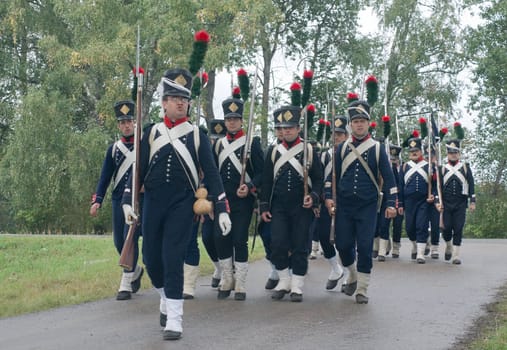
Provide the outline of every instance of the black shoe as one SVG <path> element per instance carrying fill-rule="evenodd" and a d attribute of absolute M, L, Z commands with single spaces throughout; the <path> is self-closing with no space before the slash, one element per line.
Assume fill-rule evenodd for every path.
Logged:
<path fill-rule="evenodd" d="M 326 285 L 326 290 L 331 290 L 335 288 L 337 286 L 339 279 L 335 280 L 329 280 L 328 278 Z"/>
<path fill-rule="evenodd" d="M 451 259 L 452 255 L 452 253 L 445 253 L 444 257 L 445 261 L 449 261 Z"/>
<path fill-rule="evenodd" d="M 167 315 L 162 313 L 160 313 L 160 315 L 159 319 L 160 325 L 161 327 L 165 327 L 166 325 L 167 319 Z"/>
<path fill-rule="evenodd" d="M 343 293 L 344 293 L 349 296 L 352 296 L 355 292 L 357 288 L 357 281 L 351 283 L 342 285 L 342 289 Z"/>
<path fill-rule="evenodd" d="M 378 256 L 378 261 L 380 262 L 384 262 L 386 259 L 386 257 L 381 255 Z"/>
<path fill-rule="evenodd" d="M 378 250 L 376 251 L 377 250 L 373 250 L 372 253 L 372 258 L 377 258 L 378 256 Z"/>
<path fill-rule="evenodd" d="M 181 338 L 182 334 L 182 332 L 173 331 L 169 330 L 164 330 L 163 333 L 163 339 L 166 340 L 177 340 Z"/>
<path fill-rule="evenodd" d="M 140 289 L 141 285 L 141 279 L 144 273 L 144 270 L 141 266 L 141 271 L 137 279 L 136 279 L 131 282 L 132 292 L 133 293 L 135 293 Z"/>
<path fill-rule="evenodd" d="M 356 303 L 359 304 L 368 304 L 369 299 L 368 298 L 368 297 L 361 294 L 356 294 L 355 299 L 356 297 Z"/>
<path fill-rule="evenodd" d="M 399 254 L 397 254 L 393 253 L 392 256 L 392 258 L 396 258 L 394 259 L 399 258 Z"/>
<path fill-rule="evenodd" d="M 218 299 L 225 299 L 229 297 L 231 293 L 231 290 L 220 290 L 219 288 L 217 296 Z"/>
<path fill-rule="evenodd" d="M 429 255 L 430 252 L 430 248 L 428 247 L 426 247 L 424 251 L 424 255 L 426 256 Z"/>
<path fill-rule="evenodd" d="M 119 291 L 116 297 L 116 300 L 127 300 L 131 299 L 131 292 L 127 291 Z"/>
<path fill-rule="evenodd" d="M 437 252 L 435 252 L 431 254 L 431 258 L 434 259 L 439 259 L 439 253 Z"/>
<path fill-rule="evenodd" d="M 417 260 L 416 260 L 418 264 L 425 264 L 425 262 L 426 262 L 424 258 L 417 258 Z"/>
<path fill-rule="evenodd" d="M 275 290 L 272 295 L 271 298 L 275 300 L 280 300 L 284 298 L 285 294 L 287 294 L 291 291 L 285 290 Z"/>
<path fill-rule="evenodd" d="M 211 287 L 214 288 L 218 288 L 219 284 L 221 279 L 220 278 L 216 278 L 212 277 L 211 283 Z"/>
<path fill-rule="evenodd" d="M 246 293 L 244 292 L 235 292 L 234 297 L 234 299 L 240 301 L 244 301 L 246 298 Z"/>
<path fill-rule="evenodd" d="M 279 281 L 277 278 L 276 280 L 274 279 L 268 278 L 267 283 L 266 281 L 265 288 L 266 290 L 270 290 L 274 289 L 277 285 Z"/>
<path fill-rule="evenodd" d="M 183 299 L 185 300 L 189 300 L 194 299 L 194 296 L 190 294 L 183 293 Z"/>
<path fill-rule="evenodd" d="M 411 253 L 411 259 L 414 260 L 416 259 L 417 253 Z"/>
<path fill-rule="evenodd" d="M 303 295 L 298 293 L 290 293 L 290 298 L 291 302 L 302 302 L 303 298 Z"/>

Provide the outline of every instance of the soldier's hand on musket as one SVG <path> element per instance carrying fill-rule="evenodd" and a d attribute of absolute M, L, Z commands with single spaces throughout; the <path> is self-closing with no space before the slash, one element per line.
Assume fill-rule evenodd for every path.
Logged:
<path fill-rule="evenodd" d="M 399 207 L 398 210 L 398 215 L 404 215 L 404 208 L 403 207 Z"/>
<path fill-rule="evenodd" d="M 262 220 L 265 222 L 271 222 L 272 215 L 270 215 L 272 214 L 268 211 L 261 213 Z"/>
<path fill-rule="evenodd" d="M 100 207 L 101 206 L 100 203 L 93 203 L 90 209 L 90 215 L 94 217 L 97 216 L 98 212 L 98 210 Z"/>
<path fill-rule="evenodd" d="M 313 200 L 311 195 L 306 195 L 304 198 L 303 203 L 303 207 L 306 208 L 311 208 L 313 205 Z"/>
<path fill-rule="evenodd" d="M 123 204 L 122 207 L 124 214 L 126 224 L 131 225 L 138 219 L 137 215 L 134 211 L 131 205 L 127 204 Z"/>
<path fill-rule="evenodd" d="M 385 217 L 388 218 L 395 218 L 397 214 L 397 211 L 395 207 L 387 207 L 385 211 Z"/>
<path fill-rule="evenodd" d="M 427 202 L 429 203 L 433 203 L 435 199 L 434 195 L 432 194 L 430 194 L 427 198 Z"/>
<path fill-rule="evenodd" d="M 331 199 L 326 199 L 325 201 L 325 205 L 328 210 L 328 212 L 330 216 L 334 216 L 335 214 L 335 205 L 333 200 Z"/>
<path fill-rule="evenodd" d="M 441 212 L 443 211 L 443 207 L 441 203 L 436 203 L 435 206 L 438 211 Z"/>
<path fill-rule="evenodd" d="M 243 198 L 247 197 L 248 193 L 249 193 L 249 189 L 247 185 L 248 184 L 243 184 L 237 189 L 237 193 L 236 193 L 238 197 Z"/>
<path fill-rule="evenodd" d="M 469 206 L 469 210 L 472 212 L 474 212 L 476 208 L 476 204 L 475 202 L 471 202 Z"/>

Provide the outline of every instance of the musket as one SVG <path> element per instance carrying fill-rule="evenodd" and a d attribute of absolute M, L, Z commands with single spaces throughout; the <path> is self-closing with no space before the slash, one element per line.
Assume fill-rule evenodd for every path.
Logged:
<path fill-rule="evenodd" d="M 252 91 L 251 92 L 250 109 L 248 123 L 248 127 L 246 137 L 245 145 L 243 150 L 242 159 L 242 167 L 240 177 L 240 186 L 245 183 L 246 171 L 247 166 L 251 151 L 251 145 L 253 133 L 253 119 L 254 121 L 255 104 L 256 88 L 258 73 L 257 75 L 258 62 L 256 65 Z"/>
<path fill-rule="evenodd" d="M 329 239 L 331 244 L 334 245 L 335 241 L 335 219 L 337 195 L 336 190 L 336 174 L 335 155 L 336 151 L 335 138 L 335 110 L 334 101 L 332 101 L 331 109 L 332 109 L 331 117 L 332 121 L 331 140 L 332 149 L 331 156 L 332 167 L 331 180 L 331 187 L 333 206 L 333 212 L 331 216 L 330 235 Z"/>
<path fill-rule="evenodd" d="M 302 115 L 304 123 L 304 131 L 303 148 L 304 146 L 303 155 L 303 169 L 304 191 L 304 197 L 305 197 L 309 194 L 308 187 L 308 175 L 309 171 L 308 152 L 308 137 L 307 122 L 308 124 L 307 117 L 307 107 L 309 106 L 305 106 L 302 111 Z"/>
<path fill-rule="evenodd" d="M 121 253 L 119 261 L 119 265 L 125 269 L 131 271 L 134 265 L 135 234 L 140 222 L 139 204 L 140 176 L 140 144 L 142 124 L 142 102 L 143 80 L 143 75 L 140 69 L 140 28 L 138 25 L 137 40 L 136 65 L 135 70 L 135 76 L 138 80 L 137 86 L 136 107 L 136 121 L 134 137 L 134 150 L 135 156 L 132 168 L 132 207 L 136 216 L 136 218 L 130 226 Z"/>
<path fill-rule="evenodd" d="M 428 129 L 428 200 L 431 196 L 432 192 L 432 177 L 433 177 L 431 156 L 432 136 L 432 128 L 430 123 L 430 127 Z M 431 119 L 430 122 L 431 124 Z"/>

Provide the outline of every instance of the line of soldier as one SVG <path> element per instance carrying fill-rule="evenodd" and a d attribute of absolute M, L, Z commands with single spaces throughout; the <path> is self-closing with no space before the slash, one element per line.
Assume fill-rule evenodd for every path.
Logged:
<path fill-rule="evenodd" d="M 188 117 L 192 80 L 191 74 L 186 69 L 169 69 L 162 78 L 159 87 L 163 113 L 163 122 L 148 126 L 144 131 L 140 146 L 141 181 L 143 196 L 141 230 L 143 237 L 143 258 L 150 280 L 160 295 L 160 323 L 164 330 L 164 339 L 179 339 L 182 333 L 183 299 L 193 297 L 198 270 L 195 255 L 197 225 L 193 211 L 194 195 L 202 182 L 209 191 L 208 199 L 214 202 L 213 211 L 204 219 L 203 240 L 216 268 L 211 286 L 218 286 L 218 299 L 226 299 L 234 289 L 234 300 L 245 300 L 248 265 L 248 233 L 257 195 L 263 224 L 259 229 L 272 269 L 265 287 L 273 290 L 272 299 L 281 300 L 287 293 L 293 302 L 302 302 L 305 276 L 308 269 L 310 223 L 322 202 L 328 210 L 322 210 L 318 222 L 322 248 L 331 268 L 325 289 L 334 289 L 346 272 L 342 291 L 361 304 L 368 303 L 367 291 L 371 274 L 373 245 L 378 218 L 393 219 L 405 208 L 410 241 L 417 241 L 416 257 L 420 263 L 420 243 L 426 242 L 422 232 L 411 215 L 418 212 L 417 203 L 411 204 L 411 175 L 415 176 L 415 192 L 423 192 L 427 177 L 417 180 L 424 170 L 416 146 L 411 146 L 411 161 L 400 171 L 400 185 L 403 195 L 398 197 L 398 188 L 387 153 L 368 133 L 369 105 L 364 101 L 354 101 L 347 109 L 348 117 L 339 117 L 333 122 L 336 134 L 335 147 L 320 156 L 316 149 L 300 137 L 301 107 L 284 106 L 276 110 L 273 115 L 278 137 L 264 155 L 258 138 L 253 138 L 244 183 L 240 183 L 241 167 L 240 159 L 247 141 L 242 125 L 243 100 L 232 98 L 223 101 L 224 125 L 217 121 L 212 122 L 212 143 L 199 128 L 191 124 Z M 114 178 L 113 211 L 115 245 L 120 253 L 126 229 L 121 220 L 129 225 L 136 216 L 131 206 L 131 168 L 133 103 L 121 100 L 114 107 L 123 138 L 107 151 L 101 176 L 90 212 L 94 216 L 103 201 L 109 182 Z M 460 163 L 458 154 L 442 170 L 444 217 L 444 240 L 453 242 L 453 262 L 458 258 L 464 219 L 462 199 L 470 196 L 473 200 L 473 178 L 469 166 Z M 123 272 L 117 299 L 127 299 L 139 289 L 143 269 L 136 264 L 133 270 Z M 329 224 L 332 214 L 336 217 L 335 248 L 329 240 Z M 329 170 L 332 152 L 335 152 L 336 182 Z M 304 166 L 308 167 L 308 195 L 304 191 Z M 337 203 L 332 201 L 331 186 L 336 183 Z M 309 164 L 303 164 L 304 144 L 307 148 Z M 451 153 L 460 149 L 456 143 L 448 148 Z M 213 131 L 221 131 L 225 136 L 213 135 Z M 428 219 L 424 217 L 427 235 Z"/>

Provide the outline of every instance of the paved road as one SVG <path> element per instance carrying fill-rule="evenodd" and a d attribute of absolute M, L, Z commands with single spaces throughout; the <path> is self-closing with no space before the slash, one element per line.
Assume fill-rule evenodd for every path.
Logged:
<path fill-rule="evenodd" d="M 507 250 L 507 240 L 465 240 L 462 250 L 463 265 L 457 266 L 431 259 L 423 266 L 409 260 L 409 244 L 404 240 L 400 260 L 387 259 L 384 263 L 376 262 L 369 292 L 371 302 L 367 305 L 356 305 L 353 298 L 334 291 L 325 291 L 324 287 L 328 272 L 328 264 L 322 257 L 311 262 L 304 290 L 303 303 L 275 302 L 263 288 L 268 271 L 268 264 L 262 260 L 251 265 L 245 303 L 231 299 L 218 301 L 215 292 L 209 286 L 209 277 L 200 279 L 195 300 L 185 302 L 184 331 L 183 338 L 178 341 L 163 341 L 161 329 L 158 325 L 158 295 L 153 290 L 143 291 L 126 303 L 111 299 L 12 318 L 0 319 L 0 349 L 72 349 L 218 349 L 222 350 L 243 349 L 391 349 L 449 349 L 455 340 L 463 334 L 483 312 L 481 306 L 494 300 L 495 293 L 507 280 L 505 257 Z"/>

